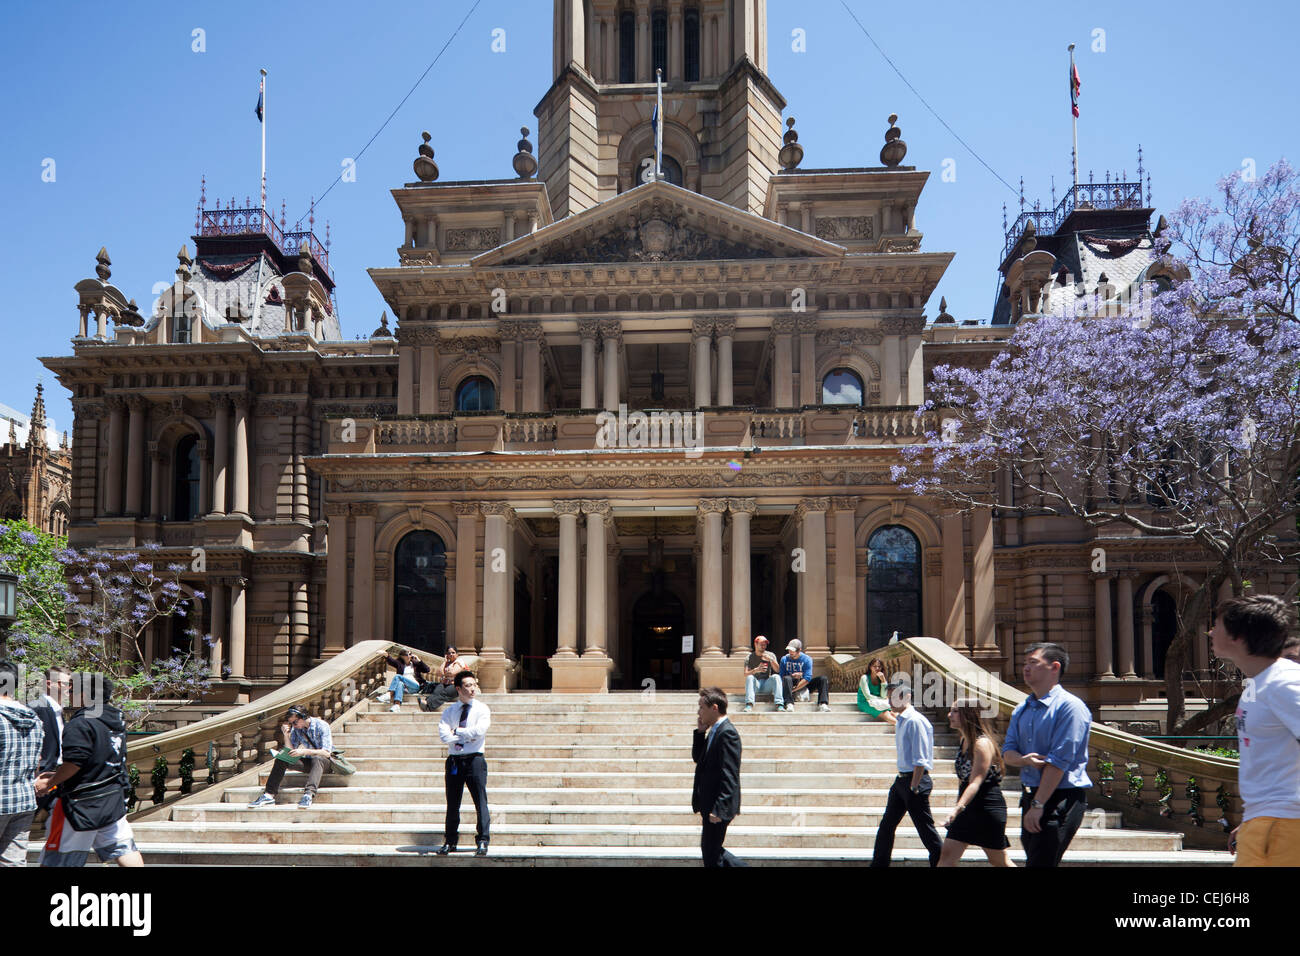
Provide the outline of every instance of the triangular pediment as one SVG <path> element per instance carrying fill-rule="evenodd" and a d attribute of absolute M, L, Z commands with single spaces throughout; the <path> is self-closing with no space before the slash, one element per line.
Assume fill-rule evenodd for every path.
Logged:
<path fill-rule="evenodd" d="M 643 262 L 715 261 L 778 258 L 840 258 L 846 248 L 665 182 L 647 183 L 589 209 L 476 257 L 471 264 L 475 267 Z"/>

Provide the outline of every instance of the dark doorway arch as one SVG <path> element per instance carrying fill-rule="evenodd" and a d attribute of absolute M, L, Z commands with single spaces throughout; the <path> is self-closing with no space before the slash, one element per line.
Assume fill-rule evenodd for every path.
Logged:
<path fill-rule="evenodd" d="M 200 464 L 197 436 L 190 434 L 180 439 L 176 446 L 174 460 L 173 504 L 171 518 L 176 521 L 191 521 L 199 517 L 200 501 Z"/>
<path fill-rule="evenodd" d="M 1164 679 L 1165 661 L 1168 649 L 1177 634 L 1178 629 L 1176 600 L 1162 587 L 1152 597 L 1152 673 L 1156 679 Z"/>
<path fill-rule="evenodd" d="M 440 536 L 430 531 L 411 531 L 398 542 L 394 559 L 394 600 L 393 641 L 441 656 L 446 646 L 446 547 Z"/>
<path fill-rule="evenodd" d="M 868 542 L 867 613 L 867 650 L 888 645 L 894 631 L 898 631 L 902 639 L 919 635 L 921 627 L 921 554 L 919 542 L 911 531 L 901 525 L 888 525 L 875 530 Z"/>
<path fill-rule="evenodd" d="M 693 688 L 697 683 L 693 663 L 696 653 L 682 654 L 682 637 L 687 626 L 684 603 L 668 589 L 657 588 L 646 592 L 633 603 L 631 620 L 636 664 L 628 677 L 629 689 L 639 689 L 646 678 L 653 680 L 656 690 L 677 690 Z"/>

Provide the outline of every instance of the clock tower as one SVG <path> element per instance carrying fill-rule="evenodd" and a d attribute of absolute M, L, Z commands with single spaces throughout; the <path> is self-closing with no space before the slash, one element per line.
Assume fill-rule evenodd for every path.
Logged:
<path fill-rule="evenodd" d="M 554 0 L 553 83 L 534 111 L 539 121 L 539 177 L 546 183 L 555 219 L 585 210 L 653 177 L 655 135 L 651 124 L 656 101 L 656 74 L 661 71 L 664 85 L 663 177 L 671 182 L 761 216 L 771 174 L 777 172 L 784 101 L 767 76 L 766 0 Z"/>

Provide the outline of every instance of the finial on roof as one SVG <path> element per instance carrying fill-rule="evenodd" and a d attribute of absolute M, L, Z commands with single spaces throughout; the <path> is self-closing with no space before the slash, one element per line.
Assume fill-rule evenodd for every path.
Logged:
<path fill-rule="evenodd" d="M 1007 211 L 1005 200 L 1002 204 L 1002 210 L 1003 232 L 1005 234 L 1008 228 Z"/>
<path fill-rule="evenodd" d="M 111 275 L 110 267 L 111 261 L 105 247 L 102 246 L 96 256 L 97 265 L 96 268 L 96 274 L 101 281 L 107 282 Z"/>
<path fill-rule="evenodd" d="M 326 224 L 325 233 L 325 247 L 327 251 L 330 246 L 331 242 L 330 231 L 330 223 L 327 219 Z"/>
<path fill-rule="evenodd" d="M 434 161 L 434 149 L 430 146 L 431 134 L 427 131 L 422 131 L 423 142 L 418 148 L 419 154 L 413 164 L 413 170 L 421 182 L 432 182 L 437 180 L 439 173 L 437 165 Z"/>
<path fill-rule="evenodd" d="M 200 206 L 206 205 L 206 177 L 203 173 L 201 180 L 201 185 Z"/>
<path fill-rule="evenodd" d="M 388 318 L 385 310 L 381 315 L 379 328 L 375 329 L 370 338 L 391 338 L 393 337 L 388 325 Z"/>
<path fill-rule="evenodd" d="M 144 317 L 140 314 L 136 300 L 130 299 L 126 308 L 117 320 L 119 324 L 127 325 L 133 327 L 142 327 L 145 323 Z"/>
<path fill-rule="evenodd" d="M 280 226 L 283 232 L 287 226 L 286 209 L 286 202 L 282 197 L 282 206 L 280 220 Z"/>
<path fill-rule="evenodd" d="M 891 113 L 888 119 L 890 126 L 885 135 L 885 145 L 880 152 L 880 159 L 883 165 L 890 168 L 897 167 L 905 157 L 907 150 L 907 145 L 901 138 L 901 130 L 897 128 L 896 124 L 898 117 L 896 113 Z"/>
<path fill-rule="evenodd" d="M 1163 214 L 1159 216 L 1154 233 L 1154 236 L 1159 237 L 1165 233 L 1168 227 L 1166 218 Z"/>
<path fill-rule="evenodd" d="M 1057 205 L 1054 180 L 1054 174 L 1051 177 L 1051 209 L 1055 210 Z"/>
<path fill-rule="evenodd" d="M 62 437 L 60 447 L 63 450 L 67 450 L 69 447 L 69 439 L 67 430 L 63 430 Z"/>
<path fill-rule="evenodd" d="M 1019 203 L 1021 212 L 1023 213 L 1025 205 L 1025 197 L 1023 176 L 1021 176 L 1019 182 Z"/>
<path fill-rule="evenodd" d="M 176 272 L 177 278 L 188 281 L 191 277 L 191 272 L 190 268 L 192 261 L 188 253 L 186 244 L 182 244 L 178 253 L 177 252 L 178 266 Z"/>
<path fill-rule="evenodd" d="M 1147 187 L 1146 194 L 1146 205 L 1150 208 L 1152 199 L 1151 182 L 1151 178 L 1149 173 L 1147 173 L 1146 180 Z"/>
<path fill-rule="evenodd" d="M 947 312 L 946 297 L 941 297 L 940 308 L 940 314 L 934 319 L 935 324 L 956 324 L 955 318 Z"/>
<path fill-rule="evenodd" d="M 786 119 L 787 130 L 783 137 L 783 146 L 779 153 L 779 162 L 784 170 L 789 171 L 796 169 L 804 157 L 804 148 L 798 144 L 798 134 L 794 127 L 797 120 L 792 116 Z"/>
<path fill-rule="evenodd" d="M 16 448 L 17 444 L 16 425 L 14 419 L 9 419 L 9 430 L 8 443 L 11 448 Z"/>
<path fill-rule="evenodd" d="M 33 426 L 45 424 L 45 404 L 43 398 L 43 384 L 38 382 L 36 388 L 36 392 L 31 419 Z"/>
<path fill-rule="evenodd" d="M 520 179 L 529 179 L 535 174 L 538 167 L 537 159 L 533 155 L 533 147 L 528 138 L 530 130 L 525 126 L 520 128 L 521 137 L 517 144 L 517 152 L 513 158 L 513 168 Z"/>
<path fill-rule="evenodd" d="M 309 232 L 314 232 L 314 196 L 312 196 L 310 200 L 309 213 L 309 218 L 308 222 L 309 226 Z"/>

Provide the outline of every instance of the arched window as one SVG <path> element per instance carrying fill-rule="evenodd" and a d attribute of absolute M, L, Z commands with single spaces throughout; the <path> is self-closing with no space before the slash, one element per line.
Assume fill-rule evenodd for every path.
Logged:
<path fill-rule="evenodd" d="M 684 59 L 685 81 L 690 82 L 700 81 L 700 16 L 698 8 L 691 7 L 686 9 L 684 16 Z"/>
<path fill-rule="evenodd" d="M 458 388 L 456 395 L 456 411 L 487 411 L 496 409 L 496 400 L 495 387 L 489 379 L 483 376 L 473 376 L 463 381 Z"/>
<path fill-rule="evenodd" d="M 875 530 L 868 542 L 867 615 L 867 649 L 871 650 L 888 644 L 894 631 L 898 631 L 901 639 L 920 635 L 921 622 L 921 554 L 918 540 L 912 532 L 902 526 L 891 525 Z"/>
<path fill-rule="evenodd" d="M 619 83 L 635 83 L 636 22 L 634 13 L 630 11 L 624 11 L 619 17 Z"/>
<path fill-rule="evenodd" d="M 441 655 L 446 647 L 446 547 L 441 537 L 430 531 L 412 531 L 401 539 L 395 551 L 393 641 Z"/>
<path fill-rule="evenodd" d="M 865 392 L 861 377 L 847 368 L 835 368 L 824 377 L 822 388 L 822 404 L 831 405 L 863 405 Z"/>
<path fill-rule="evenodd" d="M 684 186 L 684 177 L 681 164 L 674 158 L 666 154 L 662 158 L 662 171 L 664 180 L 676 186 Z M 638 181 L 637 185 L 652 182 L 655 178 L 655 156 L 653 152 L 642 159 L 637 169 Z"/>
<path fill-rule="evenodd" d="M 191 434 L 184 437 L 177 444 L 174 457 L 173 500 L 171 519 L 178 521 L 190 521 L 199 517 L 200 504 L 199 500 L 200 466 L 197 437 Z"/>
<path fill-rule="evenodd" d="M 668 78 L 668 15 L 666 10 L 659 9 L 652 12 L 651 19 L 652 72 L 651 80 L 655 78 L 655 71 L 662 70 L 665 80 Z"/>

